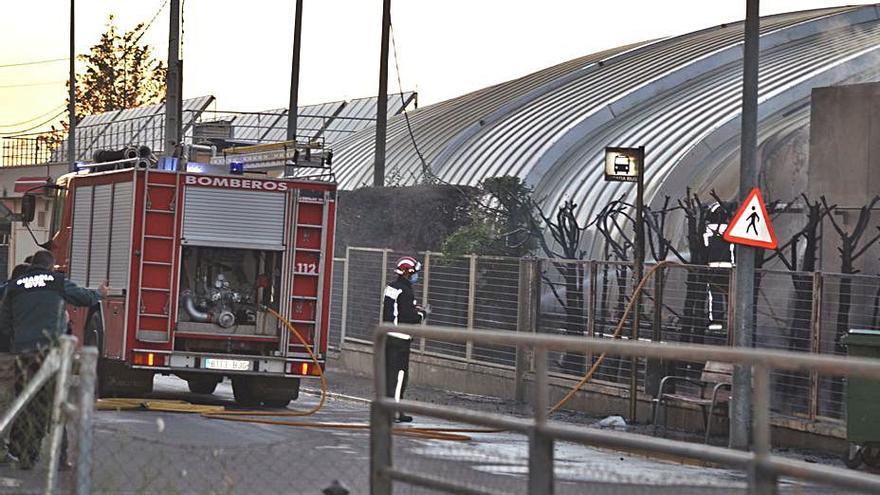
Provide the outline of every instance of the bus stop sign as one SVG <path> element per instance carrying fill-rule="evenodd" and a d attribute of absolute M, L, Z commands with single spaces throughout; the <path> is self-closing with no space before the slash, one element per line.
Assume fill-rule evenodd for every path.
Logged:
<path fill-rule="evenodd" d="M 605 160 L 604 173 L 606 181 L 633 182 L 637 182 L 639 177 L 643 170 L 644 152 L 642 148 L 605 147 Z"/>

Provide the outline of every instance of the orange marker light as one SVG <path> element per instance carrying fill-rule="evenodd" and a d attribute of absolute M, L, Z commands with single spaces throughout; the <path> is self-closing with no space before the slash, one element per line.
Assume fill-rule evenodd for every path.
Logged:
<path fill-rule="evenodd" d="M 153 353 L 149 353 L 147 357 L 147 365 L 149 366 L 153 366 L 154 364 L 154 355 Z"/>
<path fill-rule="evenodd" d="M 309 364 L 304 362 L 301 366 L 301 374 L 304 375 L 308 375 L 309 365 Z"/>

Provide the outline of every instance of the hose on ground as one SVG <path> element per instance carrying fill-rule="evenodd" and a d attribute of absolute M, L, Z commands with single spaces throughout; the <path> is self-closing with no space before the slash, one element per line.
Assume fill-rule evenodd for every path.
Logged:
<path fill-rule="evenodd" d="M 198 414 L 207 419 L 258 424 L 298 427 L 332 429 L 369 430 L 371 426 L 367 423 L 339 423 L 299 421 L 268 419 L 265 417 L 301 417 L 313 415 L 322 409 L 326 401 L 328 389 L 327 381 L 319 360 L 312 347 L 292 324 L 272 308 L 266 307 L 265 311 L 273 316 L 289 330 L 305 348 L 318 372 L 321 385 L 320 401 L 309 410 L 303 411 L 227 410 L 222 406 L 196 405 L 185 401 L 173 400 L 160 400 L 131 398 L 99 399 L 97 406 L 99 410 L 149 410 L 163 412 Z M 394 434 L 422 439 L 428 439 L 450 441 L 470 441 L 471 437 L 460 433 L 478 431 L 474 429 L 401 427 L 391 429 Z"/>
<path fill-rule="evenodd" d="M 264 309 L 288 329 L 304 347 L 318 370 L 321 386 L 320 401 L 308 411 L 275 411 L 253 410 L 228 411 L 222 406 L 211 406 L 195 405 L 184 401 L 141 399 L 102 399 L 98 401 L 98 409 L 105 410 L 142 409 L 165 412 L 196 413 L 207 419 L 284 426 L 332 429 L 369 430 L 370 425 L 363 423 L 334 423 L 263 419 L 267 417 L 303 417 L 312 415 L 320 411 L 325 404 L 328 392 L 327 381 L 319 360 L 312 347 L 290 322 L 273 309 L 268 307 Z M 497 433 L 507 431 L 503 429 L 466 428 L 444 428 L 399 427 L 391 429 L 394 434 L 416 438 L 452 441 L 469 441 L 473 439 L 463 433 Z M 646 272 L 636 287 L 615 329 L 612 338 L 619 338 L 637 296 L 643 289 L 648 280 L 660 269 L 675 263 L 671 261 L 661 261 Z M 550 415 L 559 410 L 579 391 L 589 382 L 605 358 L 608 353 L 602 353 L 593 364 L 588 372 L 549 410 Z"/>

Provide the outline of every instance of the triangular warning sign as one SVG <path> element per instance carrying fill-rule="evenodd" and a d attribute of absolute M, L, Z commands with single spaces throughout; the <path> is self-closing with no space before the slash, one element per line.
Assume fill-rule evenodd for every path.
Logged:
<path fill-rule="evenodd" d="M 758 188 L 754 188 L 749 194 L 732 220 L 724 233 L 723 238 L 728 242 L 769 249 L 775 249 L 778 243 L 775 233 L 771 224 L 765 204 Z"/>

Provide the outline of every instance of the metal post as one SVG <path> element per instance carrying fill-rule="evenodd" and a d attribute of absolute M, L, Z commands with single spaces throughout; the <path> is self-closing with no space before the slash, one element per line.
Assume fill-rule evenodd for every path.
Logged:
<path fill-rule="evenodd" d="M 521 258 L 519 265 L 519 273 L 517 314 L 517 332 L 530 333 L 534 331 L 535 298 L 534 291 L 534 279 L 537 275 L 537 260 L 533 258 Z M 525 397 L 525 377 L 530 365 L 527 349 L 521 345 L 516 347 L 514 389 L 514 400 L 522 402 Z"/>
<path fill-rule="evenodd" d="M 665 268 L 661 268 L 654 272 L 653 306 L 652 325 L 652 342 L 662 342 L 662 322 L 663 300 L 663 292 Z M 662 377 L 666 375 L 664 372 L 665 366 L 665 362 L 658 359 L 648 359 L 646 372 L 644 390 L 649 394 L 656 397 Z"/>
<path fill-rule="evenodd" d="M 823 299 L 823 287 L 824 279 L 821 272 L 813 272 L 812 289 L 811 327 L 811 341 L 810 352 L 816 354 L 821 353 L 821 318 Z M 809 409 L 808 413 L 811 420 L 815 420 L 818 414 L 819 392 L 819 376 L 817 372 L 813 370 L 810 372 L 809 399 Z"/>
<path fill-rule="evenodd" d="M 384 350 L 387 334 L 376 337 L 374 348 L 374 395 L 376 400 L 371 404 L 370 419 L 370 495 L 392 495 L 392 480 L 383 471 L 392 465 L 392 413 L 378 405 L 377 400 L 385 396 L 386 380 L 385 364 L 386 358 Z"/>
<path fill-rule="evenodd" d="M 373 187 L 384 187 L 385 167 L 385 158 L 387 123 L 387 89 L 388 67 L 390 19 L 391 0 L 384 0 L 383 5 L 382 32 L 381 37 L 379 86 L 377 98 L 375 158 L 374 165 L 374 176 Z"/>
<path fill-rule="evenodd" d="M 287 136 L 287 141 L 295 141 L 297 132 L 298 108 L 298 92 L 300 68 L 300 56 L 301 38 L 302 20 L 303 0 L 296 0 L 296 5 L 294 34 L 291 77 L 289 106 L 288 113 Z"/>
<path fill-rule="evenodd" d="M 475 310 L 476 284 L 477 256 L 475 255 L 470 255 L 469 260 L 468 300 L 467 313 L 467 322 L 466 326 L 469 330 L 474 328 Z M 471 362 L 473 355 L 473 341 L 466 341 L 466 353 L 465 357 L 466 361 Z"/>
<path fill-rule="evenodd" d="M 634 257 L 633 274 L 633 290 L 642 281 L 645 256 L 644 221 L 644 196 L 645 158 L 644 147 L 639 147 L 640 168 L 637 180 Z M 631 368 L 630 373 L 629 396 L 629 415 L 630 423 L 637 423 L 637 378 L 638 358 L 632 357 L 630 361 Z M 635 299 L 633 321 L 630 338 L 633 342 L 638 341 L 641 312 L 641 291 L 632 293 Z"/>
<path fill-rule="evenodd" d="M 82 348 L 80 356 L 79 413 L 79 434 L 76 473 L 76 495 L 87 495 L 91 493 L 92 448 L 93 430 L 93 419 L 95 400 L 95 389 L 97 370 L 98 351 L 96 347 L 91 346 Z"/>
<path fill-rule="evenodd" d="M 75 0 L 70 0 L 69 54 L 69 93 L 68 114 L 69 118 L 68 139 L 68 149 L 69 171 L 72 172 L 76 171 L 75 161 L 76 159 L 76 147 L 75 143 L 77 122 L 75 104 L 76 106 L 75 89 L 76 85 L 75 72 L 75 60 L 76 56 L 75 45 Z"/>
<path fill-rule="evenodd" d="M 543 347 L 535 347 L 535 385 L 534 396 L 535 426 L 529 437 L 529 468 L 528 491 L 529 495 L 552 495 L 554 491 L 554 460 L 553 456 L 554 450 L 553 437 L 542 434 L 542 429 L 546 424 L 549 405 L 548 384 L 547 348 Z"/>
<path fill-rule="evenodd" d="M 749 474 L 749 493 L 757 495 L 775 495 L 777 491 L 777 478 L 773 471 L 767 469 L 766 463 L 770 455 L 771 445 L 770 400 L 770 382 L 769 369 L 761 364 L 753 367 L 754 375 L 754 405 L 753 444 L 755 455 Z"/>
<path fill-rule="evenodd" d="M 587 313 L 587 326 L 586 330 L 587 336 L 591 337 L 595 336 L 597 304 L 598 270 L 598 263 L 594 260 L 590 260 L 588 265 L 589 275 L 588 274 L 589 287 Z M 590 366 L 593 362 L 593 353 L 591 349 L 585 356 L 585 364 Z"/>
<path fill-rule="evenodd" d="M 598 282 L 598 263 L 594 260 L 589 260 L 589 283 L 590 289 L 588 297 L 587 333 L 588 336 L 592 337 L 595 336 L 597 304 L 598 296 L 597 292 Z M 588 355 L 592 357 L 592 352 Z"/>
<path fill-rule="evenodd" d="M 52 406 L 50 431 L 48 472 L 46 479 L 45 494 L 56 494 L 57 486 L 57 475 L 64 425 L 67 418 L 64 410 L 67 404 L 68 388 L 68 383 L 71 370 L 71 363 L 76 338 L 63 335 L 60 339 L 60 365 L 56 376 L 55 391 Z"/>
<path fill-rule="evenodd" d="M 422 270 L 423 274 L 422 279 L 422 304 L 428 304 L 430 277 L 430 270 L 431 252 L 426 250 Z M 426 350 L 426 340 L 424 337 L 420 337 L 419 350 L 423 354 Z M 423 321 L 423 325 L 427 325 L 427 321 Z"/>
<path fill-rule="evenodd" d="M 740 201 L 744 201 L 747 195 L 759 182 L 756 164 L 757 130 L 758 67 L 759 57 L 759 0 L 747 0 L 747 8 L 745 28 L 742 113 L 740 180 L 739 191 Z M 741 347 L 753 347 L 752 330 L 754 310 L 753 305 L 753 295 L 755 279 L 755 263 L 756 249 L 748 246 L 738 245 L 736 249 L 736 281 L 734 341 L 735 345 Z M 730 409 L 730 448 L 745 449 L 749 446 L 749 427 L 751 414 L 750 395 L 751 381 L 749 368 L 745 366 L 736 366 L 733 374 L 732 401 Z"/>
<path fill-rule="evenodd" d="M 350 262 L 350 247 L 346 247 L 346 256 L 344 261 L 343 280 L 342 306 L 340 340 L 340 350 L 341 352 L 344 345 L 347 329 L 348 303 L 349 278 Z"/>
<path fill-rule="evenodd" d="M 388 267 L 388 249 L 382 251 L 381 285 L 378 292 L 380 296 L 378 300 L 378 318 L 381 323 L 383 316 L 384 290 L 388 283 L 387 277 Z"/>
<path fill-rule="evenodd" d="M 665 273 L 665 267 L 657 270 L 654 274 L 654 303 L 652 327 L 652 339 L 654 342 L 658 342 L 662 341 L 662 322 L 663 300 L 663 293 Z"/>
<path fill-rule="evenodd" d="M 179 47 L 180 31 L 180 0 L 170 0 L 170 14 L 168 60 L 166 82 L 165 123 L 164 156 L 178 156 L 177 149 L 181 142 L 181 119 L 179 103 L 181 89 L 180 82 Z"/>

